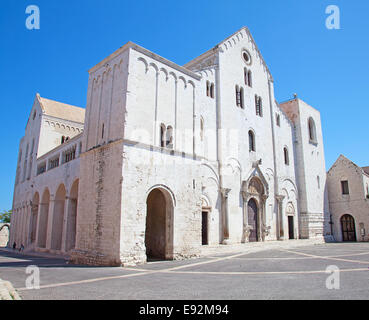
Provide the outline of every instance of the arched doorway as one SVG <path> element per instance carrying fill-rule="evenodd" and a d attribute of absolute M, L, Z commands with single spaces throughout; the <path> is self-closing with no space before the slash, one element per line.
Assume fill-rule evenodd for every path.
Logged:
<path fill-rule="evenodd" d="M 72 185 L 69 197 L 69 202 L 67 223 L 66 238 L 66 245 L 65 249 L 67 252 L 75 248 L 76 234 L 76 222 L 77 218 L 78 196 L 78 192 L 79 180 L 76 180 Z"/>
<path fill-rule="evenodd" d="M 242 183 L 241 193 L 243 200 L 243 232 L 241 242 L 246 242 L 265 241 L 265 238 L 268 234 L 269 230 L 266 226 L 265 221 L 265 204 L 268 197 L 267 185 L 258 168 L 255 168 L 256 172 L 249 179 L 249 180 Z"/>
<path fill-rule="evenodd" d="M 251 198 L 248 203 L 248 216 L 249 236 L 249 242 L 257 242 L 258 240 L 258 207 L 256 202 L 254 198 Z"/>
<path fill-rule="evenodd" d="M 63 227 L 64 215 L 65 200 L 66 196 L 66 191 L 64 185 L 62 185 L 64 184 L 60 185 L 56 193 L 54 203 L 54 210 L 52 224 L 52 234 L 51 249 L 57 250 L 61 250 L 62 240 Z"/>
<path fill-rule="evenodd" d="M 289 203 L 287 204 L 286 213 L 288 221 L 288 239 L 291 240 L 295 239 L 295 225 L 294 221 L 295 211 L 294 207 L 292 203 Z"/>
<path fill-rule="evenodd" d="M 46 248 L 46 239 L 47 235 L 48 219 L 49 208 L 50 198 L 50 194 L 48 189 L 46 189 L 43 194 L 42 199 L 40 205 L 41 206 L 40 211 L 40 215 L 38 229 L 38 246 L 41 248 Z"/>
<path fill-rule="evenodd" d="M 172 200 L 168 191 L 158 187 L 150 192 L 147 198 L 147 211 L 146 222 L 145 241 L 147 260 L 157 259 L 173 259 L 173 205 Z"/>
<path fill-rule="evenodd" d="M 354 219 L 351 215 L 347 214 L 341 217 L 341 219 L 342 241 L 347 241 L 356 242 L 356 236 L 355 223 Z"/>

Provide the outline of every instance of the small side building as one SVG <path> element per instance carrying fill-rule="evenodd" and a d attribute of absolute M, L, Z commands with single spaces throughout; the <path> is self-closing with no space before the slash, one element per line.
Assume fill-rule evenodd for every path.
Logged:
<path fill-rule="evenodd" d="M 6 223 L 0 223 L 0 247 L 4 247 L 8 246 L 9 238 L 9 233 L 10 225 Z"/>
<path fill-rule="evenodd" d="M 331 226 L 334 237 L 336 241 L 369 241 L 369 167 L 360 167 L 353 162 L 342 155 L 341 155 L 327 173 L 327 182 L 329 198 L 329 202 L 331 217 Z"/>

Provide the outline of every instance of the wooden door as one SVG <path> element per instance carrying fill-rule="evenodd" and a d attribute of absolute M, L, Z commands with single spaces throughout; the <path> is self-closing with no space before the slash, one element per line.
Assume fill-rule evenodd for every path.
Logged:
<path fill-rule="evenodd" d="M 202 212 L 202 245 L 208 245 L 208 212 Z"/>
<path fill-rule="evenodd" d="M 345 215 L 341 218 L 342 236 L 343 241 L 351 241 L 355 242 L 356 240 L 355 222 L 353 217 L 350 215 Z"/>
<path fill-rule="evenodd" d="M 249 236 L 249 242 L 254 242 L 258 241 L 258 232 L 257 228 L 258 224 L 258 210 L 256 202 L 254 199 L 251 199 L 248 203 L 248 224 L 251 228 Z"/>

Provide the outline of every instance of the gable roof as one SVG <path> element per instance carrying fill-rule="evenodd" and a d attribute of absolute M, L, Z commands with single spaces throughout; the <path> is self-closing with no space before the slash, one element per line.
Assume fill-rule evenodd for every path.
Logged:
<path fill-rule="evenodd" d="M 38 93 L 37 98 L 44 114 L 50 116 L 83 124 L 85 120 L 85 109 L 56 101 L 41 97 Z"/>
<path fill-rule="evenodd" d="M 228 41 L 233 38 L 237 38 L 240 34 L 242 39 L 243 38 L 245 32 L 245 34 L 253 44 L 256 52 L 264 66 L 266 70 L 269 75 L 271 80 L 273 80 L 273 78 L 269 69 L 263 57 L 260 52 L 256 43 L 250 32 L 249 28 L 248 28 L 244 26 L 212 48 L 184 65 L 185 68 L 190 68 L 197 65 L 198 64 L 203 60 L 207 58 L 218 51 L 219 50 L 227 50 L 227 41 Z"/>
<path fill-rule="evenodd" d="M 332 166 L 328 171 L 328 173 L 337 165 L 340 160 L 344 160 L 349 162 L 353 164 L 352 165 L 358 169 L 361 173 L 369 176 L 369 166 L 365 167 L 360 167 L 351 160 L 346 157 L 345 156 L 341 154 Z"/>
<path fill-rule="evenodd" d="M 362 167 L 363 171 L 368 175 L 369 175 L 369 166 L 365 167 Z"/>

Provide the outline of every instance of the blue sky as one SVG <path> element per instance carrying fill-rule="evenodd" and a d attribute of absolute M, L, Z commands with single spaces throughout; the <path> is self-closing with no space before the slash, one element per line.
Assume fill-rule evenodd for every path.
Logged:
<path fill-rule="evenodd" d="M 42 96 L 85 108 L 88 76 L 87 70 L 127 42 L 132 41 L 178 64 L 182 65 L 209 49 L 243 26 L 248 26 L 275 79 L 276 97 L 278 101 L 288 100 L 296 91 L 300 98 L 320 110 L 322 118 L 327 170 L 341 153 L 361 166 L 369 165 L 368 130 L 369 110 L 369 58 L 369 0 L 333 0 L 329 1 L 283 0 L 190 0 L 182 1 L 71 0 L 48 0 L 42 1 L 2 0 L 0 4 L 0 80 L 2 111 L 1 123 L 2 149 L 0 180 L 0 209 L 11 209 L 19 140 L 22 136 L 36 92 Z M 338 5 L 341 15 L 341 30 L 329 30 L 325 27 L 326 7 L 331 4 Z M 36 5 L 40 8 L 41 18 L 40 30 L 29 31 L 25 26 L 26 15 L 25 10 L 28 5 Z"/>

